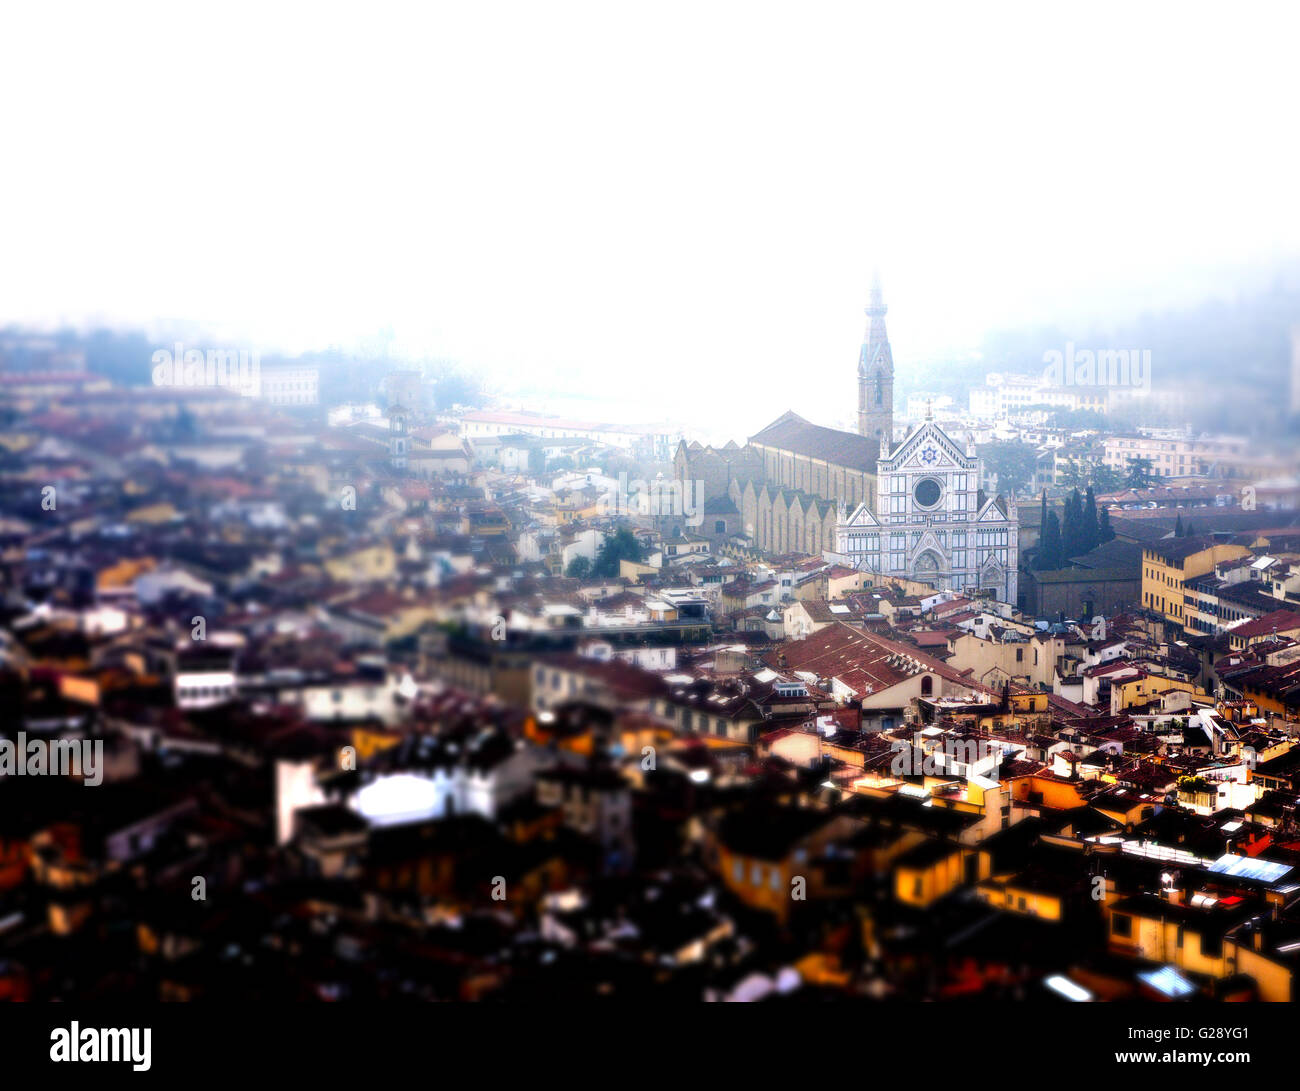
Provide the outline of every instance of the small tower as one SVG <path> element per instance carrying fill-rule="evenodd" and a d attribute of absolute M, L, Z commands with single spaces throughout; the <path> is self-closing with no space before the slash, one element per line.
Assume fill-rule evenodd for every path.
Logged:
<path fill-rule="evenodd" d="M 859 396 L 858 431 L 860 435 L 878 439 L 886 450 L 892 443 L 893 427 L 893 383 L 894 375 L 892 355 L 885 324 L 887 307 L 884 303 L 878 274 L 873 276 L 869 302 L 864 311 L 869 320 L 865 339 L 860 351 L 858 374 Z"/>
<path fill-rule="evenodd" d="M 391 466 L 395 471 L 404 472 L 407 467 L 407 455 L 409 442 L 407 412 L 404 406 L 399 404 L 390 407 L 388 411 L 389 429 L 388 446 Z"/>

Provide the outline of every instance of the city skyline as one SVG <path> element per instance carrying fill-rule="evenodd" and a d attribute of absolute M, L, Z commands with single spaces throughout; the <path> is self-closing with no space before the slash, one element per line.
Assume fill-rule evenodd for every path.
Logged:
<path fill-rule="evenodd" d="M 446 1017 L 476 1019 L 510 1055 L 594 1062 L 587 1040 L 609 1040 L 625 1067 L 638 1004 L 654 1013 L 650 1064 L 674 1060 L 661 1020 L 705 1004 L 743 1004 L 746 1029 L 780 1018 L 788 1033 L 741 1054 L 810 1059 L 790 1005 L 870 1006 L 870 1034 L 918 1059 L 915 1002 L 934 1012 L 1031 1015 L 1041 1040 L 1066 1008 L 1058 1061 L 1079 1070 L 1242 1076 L 1289 1051 L 1288 1005 L 1300 999 L 1300 249 L 1291 32 L 1283 5 L 759 3 L 329 4 L 236 0 L 209 10 L 145 1 L 0 10 L 0 520 L 0 957 L 2 1069 L 183 1073 L 276 1065 L 298 1077 L 475 1063 L 480 1051 Z M 557 1025 L 576 1010 L 621 1020 L 608 1036 Z"/>

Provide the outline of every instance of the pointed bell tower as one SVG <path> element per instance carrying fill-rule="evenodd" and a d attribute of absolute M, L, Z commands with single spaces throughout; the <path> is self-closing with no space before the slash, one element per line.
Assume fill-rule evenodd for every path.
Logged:
<path fill-rule="evenodd" d="M 864 309 L 868 319 L 866 335 L 860 351 L 858 374 L 859 395 L 858 428 L 859 434 L 878 439 L 886 449 L 892 445 L 893 425 L 893 383 L 894 375 L 892 355 L 885 324 L 886 307 L 884 303 L 878 272 L 873 275 L 868 306 Z"/>
<path fill-rule="evenodd" d="M 388 446 L 391 468 L 398 472 L 405 472 L 408 464 L 407 460 L 409 441 L 409 424 L 407 407 L 400 401 L 389 406 L 387 411 L 389 426 Z"/>

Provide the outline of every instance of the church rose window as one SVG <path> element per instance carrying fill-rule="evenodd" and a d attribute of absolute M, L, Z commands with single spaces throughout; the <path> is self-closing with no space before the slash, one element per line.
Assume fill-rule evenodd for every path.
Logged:
<path fill-rule="evenodd" d="M 941 488 L 938 482 L 930 477 L 918 482 L 914 490 L 914 496 L 917 504 L 923 507 L 932 507 L 939 501 L 941 494 Z"/>

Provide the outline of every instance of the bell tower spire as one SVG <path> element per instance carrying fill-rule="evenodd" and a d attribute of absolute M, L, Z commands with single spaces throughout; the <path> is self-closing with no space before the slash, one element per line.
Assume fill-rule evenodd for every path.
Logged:
<path fill-rule="evenodd" d="M 869 322 L 860 352 L 858 371 L 859 400 L 858 417 L 858 430 L 861 435 L 879 439 L 885 448 L 892 444 L 893 424 L 893 381 L 894 375 L 892 355 L 885 324 L 887 308 L 884 302 L 879 273 L 873 273 L 868 305 L 864 310 Z"/>

